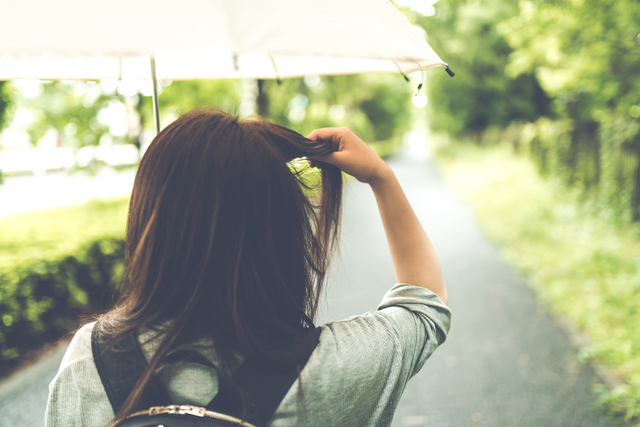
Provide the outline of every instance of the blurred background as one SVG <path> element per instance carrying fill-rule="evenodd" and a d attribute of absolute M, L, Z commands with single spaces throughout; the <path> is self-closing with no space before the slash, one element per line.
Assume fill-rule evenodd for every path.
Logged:
<path fill-rule="evenodd" d="M 452 79 L 440 68 L 427 71 L 423 90 L 415 94 L 422 75 L 411 75 L 409 84 L 399 75 L 308 76 L 279 82 L 268 80 L 162 81 L 159 98 L 161 126 L 165 126 L 182 113 L 199 106 L 216 105 L 247 118 L 257 115 L 306 134 L 319 127 L 348 126 L 386 159 L 400 152 L 430 151 L 451 190 L 469 205 L 485 234 L 496 243 L 505 259 L 526 274 L 541 305 L 554 315 L 559 315 L 584 337 L 577 352 L 581 363 L 592 362 L 610 379 L 594 386 L 599 407 L 620 420 L 637 420 L 640 413 L 640 9 L 636 0 L 547 0 L 519 1 L 441 0 L 436 3 L 405 0 L 395 3 L 457 75 Z M 115 285 L 124 273 L 124 222 L 136 165 L 154 136 L 150 80 L 56 81 L 20 80 L 0 84 L 0 375 L 6 376 L 27 365 L 47 346 L 77 327 L 83 317 L 105 310 L 113 304 Z"/>

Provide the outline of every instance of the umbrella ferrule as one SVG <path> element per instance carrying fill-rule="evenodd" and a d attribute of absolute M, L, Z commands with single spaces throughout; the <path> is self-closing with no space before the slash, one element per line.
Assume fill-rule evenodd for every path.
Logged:
<path fill-rule="evenodd" d="M 450 69 L 448 65 L 445 65 L 445 71 L 450 75 L 448 76 L 454 77 L 455 75 L 455 73 Z"/>

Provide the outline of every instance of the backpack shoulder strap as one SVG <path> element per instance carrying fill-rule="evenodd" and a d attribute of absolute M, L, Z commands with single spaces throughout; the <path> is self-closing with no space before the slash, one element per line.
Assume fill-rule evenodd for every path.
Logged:
<path fill-rule="evenodd" d="M 133 390 L 137 381 L 140 377 L 147 365 L 147 361 L 135 338 L 131 336 L 121 342 L 114 348 L 106 347 L 101 339 L 99 322 L 96 322 L 92 330 L 91 343 L 94 362 L 103 385 L 113 410 L 116 415 Z M 169 395 L 159 381 L 154 376 L 149 387 L 145 388 L 137 408 L 145 409 L 151 406 L 164 406 L 172 404 Z M 133 347 L 134 351 L 123 351 Z"/>
<path fill-rule="evenodd" d="M 207 409 L 243 418 L 258 425 L 264 425 L 270 419 L 308 361 L 319 340 L 321 328 L 317 327 L 313 332 L 313 344 L 308 352 L 301 360 L 299 364 L 283 370 L 265 372 L 258 363 L 251 360 L 246 361 L 231 378 L 202 356 L 194 352 L 178 352 L 168 356 L 166 361 L 173 362 L 180 360 L 198 363 L 214 368 L 218 377 L 219 391 L 211 402 L 207 405 Z M 95 365 L 114 412 L 118 412 L 132 391 L 147 365 L 146 359 L 134 336 L 122 341 L 114 348 L 106 347 L 100 338 L 100 327 L 97 321 L 92 330 L 91 344 Z M 145 389 L 136 410 L 142 410 L 154 406 L 167 406 L 173 404 L 167 392 L 158 379 L 153 375 L 151 382 Z M 245 410 L 238 388 L 254 398 L 254 410 Z M 133 347 L 133 351 L 122 351 Z"/>
<path fill-rule="evenodd" d="M 254 411 L 248 410 L 247 421 L 259 425 L 266 425 L 267 421 L 271 418 L 289 390 L 298 378 L 299 374 L 307 363 L 311 355 L 317 346 L 321 331 L 321 327 L 316 327 L 313 332 L 313 344 L 298 364 L 282 370 L 267 372 L 256 362 L 252 360 L 248 360 L 237 370 L 233 376 L 234 381 L 242 391 L 253 397 Z M 220 412 L 223 408 L 217 402 L 218 394 L 206 408 Z"/>

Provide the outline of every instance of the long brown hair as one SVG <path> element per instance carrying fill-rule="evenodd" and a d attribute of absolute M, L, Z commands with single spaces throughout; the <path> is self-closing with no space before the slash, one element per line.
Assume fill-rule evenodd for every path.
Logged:
<path fill-rule="evenodd" d="M 116 308 L 101 318 L 102 333 L 112 345 L 127 336 L 135 336 L 143 328 L 157 328 L 165 324 L 158 348 L 132 393 L 116 416 L 118 423 L 131 413 L 164 356 L 178 346 L 205 337 L 213 342 L 222 369 L 231 368 L 237 353 L 268 365 L 294 364 L 312 345 L 311 332 L 332 248 L 337 238 L 340 219 L 342 180 L 340 169 L 321 162 L 321 191 L 315 193 L 302 190 L 309 187 L 304 170 L 290 168 L 290 161 L 301 157 L 327 154 L 333 150 L 327 144 L 311 140 L 287 128 L 261 120 L 244 120 L 216 109 L 200 109 L 185 114 L 160 132 L 150 145 L 139 165 L 130 202 L 126 242 L 128 275 L 126 295 Z"/>

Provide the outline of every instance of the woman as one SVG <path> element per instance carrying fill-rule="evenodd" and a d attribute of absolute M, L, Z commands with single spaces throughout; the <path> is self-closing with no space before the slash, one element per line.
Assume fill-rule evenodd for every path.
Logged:
<path fill-rule="evenodd" d="M 167 355 L 182 349 L 195 350 L 224 372 L 233 374 L 246 360 L 270 370 L 295 365 L 311 354 L 297 379 L 266 424 L 273 426 L 388 426 L 406 384 L 448 334 L 450 321 L 447 294 L 436 254 L 390 167 L 361 140 L 346 128 L 317 129 L 306 138 L 281 126 L 262 121 L 244 121 L 217 110 L 199 110 L 184 115 L 159 133 L 145 154 L 138 169 L 130 203 L 127 233 L 127 293 L 112 311 L 101 317 L 97 327 L 107 347 L 113 348 L 131 336 L 142 349 L 148 365 L 119 411 L 115 415 L 95 367 L 91 346 L 92 323 L 78 330 L 50 387 L 46 426 L 103 426 L 123 420 L 135 410 L 147 385 L 157 378 L 175 403 L 205 406 L 217 392 L 217 369 L 193 363 L 166 364 Z M 341 199 L 341 170 L 370 185 L 375 195 L 386 233 L 397 284 L 389 290 L 376 311 L 321 326 L 318 346 L 314 341 L 314 320 L 331 251 L 338 234 Z M 307 170 L 292 167 L 290 161 L 304 157 L 321 170 L 321 194 L 309 187 Z"/>

